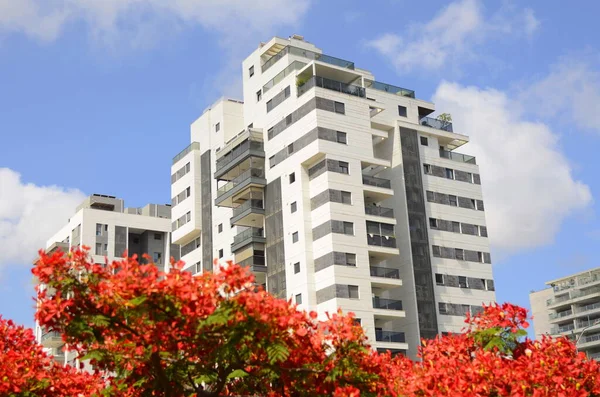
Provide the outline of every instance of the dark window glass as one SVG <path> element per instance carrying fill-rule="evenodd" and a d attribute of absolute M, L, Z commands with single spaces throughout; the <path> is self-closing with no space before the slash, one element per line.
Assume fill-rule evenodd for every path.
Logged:
<path fill-rule="evenodd" d="M 426 137 L 421 136 L 420 139 L 420 141 L 421 145 L 426 146 L 428 146 L 428 138 Z"/>
<path fill-rule="evenodd" d="M 398 110 L 399 116 L 406 117 L 407 117 L 407 108 L 404 106 L 398 105 Z"/>

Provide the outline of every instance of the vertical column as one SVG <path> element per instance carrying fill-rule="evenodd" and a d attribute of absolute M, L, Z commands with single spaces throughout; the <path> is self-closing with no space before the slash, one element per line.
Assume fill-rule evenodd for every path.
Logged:
<path fill-rule="evenodd" d="M 281 177 L 267 184 L 265 188 L 265 226 L 266 248 L 267 274 L 267 287 L 269 292 L 281 298 L 286 298 L 286 279 L 283 218 L 282 207 L 282 194 Z"/>
<path fill-rule="evenodd" d="M 213 271 L 213 244 L 212 207 L 214 205 L 212 197 L 212 187 L 213 179 L 211 173 L 211 150 L 208 150 L 202 154 L 200 159 L 201 193 L 201 220 L 202 228 L 201 233 L 202 255 L 202 266 L 204 271 Z"/>

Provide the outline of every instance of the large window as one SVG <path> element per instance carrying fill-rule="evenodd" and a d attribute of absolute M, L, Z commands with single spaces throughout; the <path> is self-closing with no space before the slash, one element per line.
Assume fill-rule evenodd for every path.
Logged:
<path fill-rule="evenodd" d="M 334 102 L 334 109 L 335 113 L 344 114 L 345 114 L 345 104 L 340 102 L 336 102 L 338 101 Z"/>

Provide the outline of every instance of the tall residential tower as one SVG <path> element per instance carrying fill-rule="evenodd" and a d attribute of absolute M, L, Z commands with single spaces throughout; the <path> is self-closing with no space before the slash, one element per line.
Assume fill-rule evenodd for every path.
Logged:
<path fill-rule="evenodd" d="M 429 116 L 435 111 L 434 104 L 415 98 L 414 91 L 376 81 L 369 71 L 357 68 L 353 62 L 329 56 L 297 35 L 288 39 L 274 38 L 263 44 L 243 61 L 243 101 L 222 98 L 209 108 L 191 125 L 191 144 L 172 160 L 172 237 L 190 271 L 212 270 L 213 258 L 230 259 L 250 267 L 270 292 L 298 303 L 301 308 L 315 310 L 322 316 L 339 308 L 354 312 L 376 348 L 414 355 L 420 337 L 431 338 L 441 333 L 461 331 L 465 313 L 478 311 L 483 303 L 495 301 L 494 285 L 478 166 L 474 157 L 453 152 L 468 141 L 468 137 L 455 132 L 448 118 Z"/>

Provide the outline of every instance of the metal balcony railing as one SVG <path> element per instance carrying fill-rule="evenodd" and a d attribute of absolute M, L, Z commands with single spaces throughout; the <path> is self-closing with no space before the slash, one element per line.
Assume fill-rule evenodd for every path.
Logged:
<path fill-rule="evenodd" d="M 399 273 L 399 269 L 388 268 L 371 266 L 370 269 L 370 275 L 373 277 L 379 277 L 393 279 L 398 279 L 400 278 Z"/>
<path fill-rule="evenodd" d="M 568 310 L 563 312 L 557 313 L 550 313 L 549 315 L 549 319 L 552 320 L 558 318 L 560 318 L 572 315 L 573 313 L 573 311 L 572 310 Z"/>
<path fill-rule="evenodd" d="M 453 132 L 453 130 L 452 123 L 448 121 L 445 121 L 429 117 L 423 117 L 419 120 L 421 125 L 449 132 Z"/>
<path fill-rule="evenodd" d="M 364 88 L 353 84 L 348 84 L 319 76 L 313 76 L 302 85 L 298 87 L 297 92 L 297 96 L 300 96 L 315 86 L 347 94 L 364 98 L 366 96 Z"/>
<path fill-rule="evenodd" d="M 235 245 L 240 243 L 247 239 L 251 238 L 252 237 L 264 237 L 264 232 L 262 228 L 256 228 L 252 227 L 234 236 L 234 240 L 232 245 Z"/>
<path fill-rule="evenodd" d="M 237 186 L 243 183 L 248 179 L 252 177 L 261 178 L 265 178 L 265 173 L 263 169 L 251 168 L 244 172 L 234 179 L 226 184 L 217 189 L 217 198 L 222 195 L 228 192 Z"/>
<path fill-rule="evenodd" d="M 394 210 L 390 208 L 381 207 L 377 206 L 365 206 L 365 212 L 367 215 L 382 216 L 380 217 L 394 218 Z"/>
<path fill-rule="evenodd" d="M 373 297 L 373 307 L 379 309 L 393 310 L 397 310 L 399 311 L 403 310 L 402 302 L 401 300 L 389 299 L 377 297 Z"/>
<path fill-rule="evenodd" d="M 396 238 L 391 236 L 387 236 L 375 235 L 367 234 L 367 241 L 368 245 L 373 246 L 377 246 L 391 248 L 397 248 L 396 239 Z"/>
<path fill-rule="evenodd" d="M 557 334 L 574 330 L 575 328 L 576 327 L 572 324 L 567 324 L 569 325 L 559 326 L 561 327 L 556 326 L 552 327 L 551 330 L 551 334 Z"/>
<path fill-rule="evenodd" d="M 439 153 L 440 153 L 440 157 L 447 159 L 449 159 L 454 161 L 472 164 L 476 164 L 476 158 L 473 156 L 463 154 L 449 151 L 440 148 Z"/>
<path fill-rule="evenodd" d="M 245 202 L 241 205 L 233 209 L 232 216 L 232 218 L 237 216 L 241 214 L 247 210 L 252 208 L 254 209 L 258 209 L 263 210 L 264 208 L 264 204 L 263 200 L 257 199 L 250 199 Z"/>
<path fill-rule="evenodd" d="M 384 188 L 391 189 L 391 181 L 388 179 L 381 178 L 365 175 L 362 176 L 363 184 L 366 185 Z"/>
<path fill-rule="evenodd" d="M 566 295 L 555 298 L 549 299 L 546 302 L 547 306 L 566 301 L 576 298 L 593 294 L 600 293 L 600 286 L 590 288 L 586 289 L 578 289 L 570 291 Z"/>
<path fill-rule="evenodd" d="M 246 267 L 250 267 L 252 271 L 262 272 L 266 272 L 266 264 L 265 257 L 263 256 L 252 256 L 248 258 L 243 260 L 238 263 L 241 266 Z"/>
<path fill-rule="evenodd" d="M 575 312 L 577 313 L 581 313 L 594 310 L 596 309 L 600 309 L 600 303 L 594 303 L 596 304 L 591 304 L 576 308 Z"/>
<path fill-rule="evenodd" d="M 582 337 L 579 343 L 587 343 L 596 341 L 600 341 L 600 334 L 593 334 L 595 335 L 591 335 Z"/>
<path fill-rule="evenodd" d="M 406 343 L 405 336 L 405 332 L 400 332 L 381 330 L 375 330 L 376 341 L 381 342 L 402 343 Z"/>

